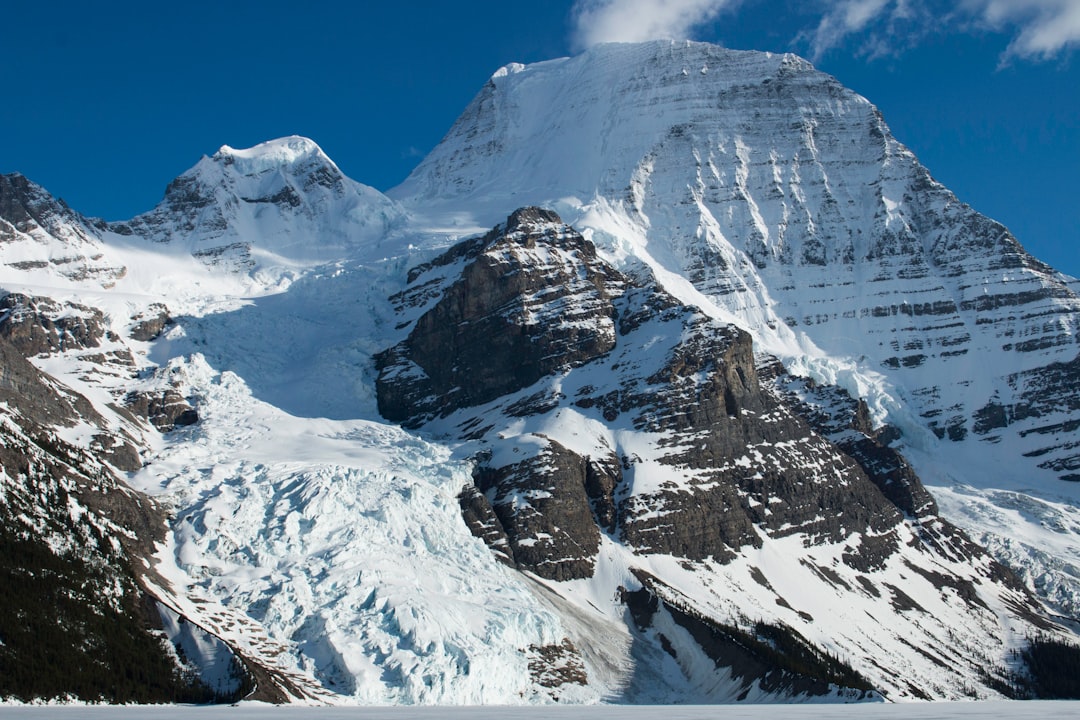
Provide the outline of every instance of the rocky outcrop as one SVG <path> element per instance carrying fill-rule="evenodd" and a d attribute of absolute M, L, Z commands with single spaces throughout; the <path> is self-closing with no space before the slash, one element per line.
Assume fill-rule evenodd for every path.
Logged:
<path fill-rule="evenodd" d="M 523 209 L 484 237 L 467 240 L 409 273 L 409 286 L 395 298 L 406 338 L 378 358 L 380 408 L 390 418 L 475 448 L 474 482 L 458 498 L 467 526 L 503 561 L 553 582 L 594 578 L 604 537 L 641 558 L 672 558 L 686 568 L 742 565 L 746 556 L 795 537 L 807 553 L 798 561 L 829 592 L 845 588 L 883 605 L 879 612 L 929 614 L 910 592 L 889 580 L 898 567 L 915 574 L 933 591 L 956 595 L 972 615 L 992 617 L 988 597 L 1007 597 L 1008 606 L 1036 628 L 1045 623 L 1033 598 L 1015 578 L 956 528 L 936 516 L 937 507 L 904 457 L 891 446 L 892 430 L 872 427 L 867 406 L 841 390 L 789 376 L 775 359 L 756 356 L 750 334 L 680 304 L 646 277 L 631 278 L 606 265 L 579 235 L 547 210 Z M 654 578 L 622 596 L 648 638 L 677 659 L 685 638 L 747 683 L 785 695 L 867 691 L 866 681 L 784 624 L 731 624 Z M 748 572 L 796 621 L 812 625 L 815 617 L 779 594 L 759 568 Z M 662 604 L 667 631 L 644 631 Z M 917 682 L 900 688 L 914 698 L 934 695 Z M 950 562 L 973 569 L 960 575 L 940 569 Z M 833 557 L 827 564 L 811 548 Z"/>
<path fill-rule="evenodd" d="M 98 428 L 89 445 L 100 457 L 121 471 L 135 471 L 142 465 L 134 438 L 125 431 L 112 428 L 88 400 L 40 372 L 27 358 L 68 352 L 93 366 L 126 376 L 130 375 L 134 362 L 129 350 L 108 330 L 104 315 L 100 310 L 72 303 L 61 303 L 45 297 L 31 297 L 13 293 L 0 298 L 0 352 L 5 360 L 0 372 L 0 398 L 9 397 L 11 406 L 29 420 L 43 427 L 73 426 L 80 422 L 87 422 Z"/>
<path fill-rule="evenodd" d="M 144 610 L 146 597 L 138 581 L 136 559 L 148 556 L 154 541 L 164 538 L 164 521 L 158 509 L 147 499 L 120 487 L 96 458 L 61 441 L 45 429 L 28 423 L 15 430 L 7 421 L 0 428 L 0 482 L 5 502 L 0 503 L 0 633 L 0 697 L 32 701 L 42 698 L 76 698 L 90 702 L 205 702 L 214 698 L 213 690 L 184 676 Z"/>
<path fill-rule="evenodd" d="M 77 349 L 98 348 L 106 335 L 104 316 L 100 310 L 70 303 L 62 304 L 47 298 L 34 298 L 12 292 L 0 299 L 0 335 L 27 357 Z"/>
<path fill-rule="evenodd" d="M 937 516 L 937 504 L 901 453 L 888 444 L 900 434 L 892 427 L 873 428 L 865 401 L 855 399 L 840 387 L 819 385 L 811 380 L 789 376 L 778 362 L 772 361 L 762 371 L 786 405 L 856 462 L 891 503 L 913 518 Z"/>
<path fill-rule="evenodd" d="M 0 175 L 0 219 L 13 230 L 19 233 L 28 234 L 38 229 L 48 232 L 65 232 L 73 225 L 77 232 L 85 222 L 84 218 L 70 208 L 61 200 L 55 199 L 45 190 L 18 173 Z M 10 234 L 0 235 L 1 240 L 10 241 L 14 239 Z"/>
<path fill-rule="evenodd" d="M 902 515 L 853 458 L 822 437 L 758 380 L 750 335 L 679 305 L 655 286 L 636 283 L 600 261 L 587 242 L 549 211 L 525 208 L 480 241 L 467 241 L 412 274 L 414 292 L 401 296 L 427 300 L 404 342 L 381 356 L 378 389 L 382 413 L 409 426 L 448 427 L 441 417 L 465 437 L 481 438 L 493 448 L 477 469 L 477 489 L 486 495 L 507 536 L 511 555 L 518 564 L 553 580 L 589 576 L 601 528 L 644 554 L 669 554 L 689 560 L 728 560 L 743 546 L 760 546 L 763 533 L 775 537 L 801 533 L 820 542 L 836 542 L 865 529 L 884 534 Z M 562 440 L 536 433 L 504 440 L 492 418 L 549 416 L 572 409 L 602 422 L 653 438 L 650 459 L 607 446 L 586 454 Z M 424 282 L 435 269 L 464 262 L 459 276 Z M 878 565 L 895 542 L 862 547 Z"/>
<path fill-rule="evenodd" d="M 385 417 L 414 427 L 427 418 L 445 415 L 459 407 L 479 405 L 525 388 L 556 370 L 582 364 L 611 350 L 615 341 L 613 297 L 622 293 L 622 279 L 596 259 L 595 249 L 577 233 L 562 226 L 553 212 L 531 207 L 512 213 L 505 225 L 489 233 L 478 245 L 483 248 L 464 268 L 459 278 L 441 294 L 441 300 L 419 317 L 405 342 L 376 359 L 381 380 L 378 386 L 379 411 Z M 434 261 L 433 266 L 441 266 L 475 248 L 473 244 Z"/>
<path fill-rule="evenodd" d="M 162 390 L 132 391 L 125 397 L 124 406 L 135 414 L 148 420 L 161 432 L 168 432 L 176 428 L 196 424 L 199 419 L 198 413 L 183 396 L 174 387 Z"/>
<path fill-rule="evenodd" d="M 497 559 L 509 565 L 515 565 L 515 558 L 510 546 L 509 538 L 499 518 L 495 513 L 487 496 L 474 485 L 466 485 L 458 497 L 463 519 L 473 536 L 480 538 L 491 550 Z"/>
<path fill-rule="evenodd" d="M 22 353 L 8 341 L 0 338 L 0 402 L 4 402 L 37 425 L 51 427 L 62 426 L 71 427 L 79 418 L 87 418 L 96 423 L 101 421 L 98 414 L 84 397 L 67 391 L 48 379 L 24 357 Z"/>
<path fill-rule="evenodd" d="M 513 559 L 519 567 L 553 580 L 566 580 L 591 576 L 600 539 L 600 533 L 591 510 L 586 490 L 586 461 L 555 441 L 547 440 L 546 447 L 519 462 L 499 467 L 481 466 L 476 473 L 476 488 L 488 498 L 496 516 L 505 532 Z M 486 534 L 480 536 L 490 543 L 490 536 Z M 495 552 L 500 547 L 496 541 Z"/>
<path fill-rule="evenodd" d="M 1072 439 L 1080 426 L 1080 355 L 1074 358 L 1011 374 L 1005 379 L 1013 401 L 1005 405 L 999 396 L 994 396 L 975 413 L 974 433 L 989 443 L 999 443 L 1009 427 L 1032 445 L 1023 455 L 1036 460 L 1038 467 L 1052 472 L 1065 481 L 1080 482 L 1080 443 Z"/>
<path fill-rule="evenodd" d="M 157 339 L 161 334 L 172 322 L 168 309 L 164 304 L 153 302 L 145 312 L 139 314 L 132 318 L 133 323 L 129 332 L 130 337 L 135 340 L 146 342 Z"/>
<path fill-rule="evenodd" d="M 0 262 L 17 270 L 45 270 L 55 272 L 68 280 L 81 281 L 90 280 L 108 288 L 127 274 L 125 266 L 110 261 L 100 240 L 103 223 L 85 218 L 71 209 L 61 200 L 55 199 L 46 191 L 20 174 L 0 175 Z"/>

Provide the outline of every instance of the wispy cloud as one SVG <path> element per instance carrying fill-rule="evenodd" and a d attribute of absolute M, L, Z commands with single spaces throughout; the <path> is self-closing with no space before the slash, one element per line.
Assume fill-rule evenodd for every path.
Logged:
<path fill-rule="evenodd" d="M 881 48 L 880 26 L 908 16 L 910 12 L 909 4 L 903 0 L 840 0 L 831 2 L 813 31 L 802 35 L 810 35 L 811 58 L 816 61 L 829 51 L 844 44 L 851 35 L 863 35 L 862 48 Z M 870 54 L 878 54 L 881 50 L 869 50 Z"/>
<path fill-rule="evenodd" d="M 1063 52 L 1080 46 L 1080 0 L 965 0 L 964 6 L 979 19 L 994 29 L 1007 31 L 1013 27 L 1017 33 L 1006 51 L 1006 58 L 1017 57 L 1028 59 L 1050 60 Z"/>
<path fill-rule="evenodd" d="M 716 18 L 722 11 L 736 5 L 739 0 L 577 0 L 572 11 L 574 30 L 573 42 L 579 48 L 587 48 L 603 42 L 634 42 L 655 39 L 688 39 L 693 29 Z"/>
<path fill-rule="evenodd" d="M 961 0 L 955 3 L 938 0 L 823 0 L 821 18 L 813 30 L 802 33 L 801 38 L 808 42 L 812 59 L 817 60 L 834 49 L 854 43 L 860 54 L 876 55 L 902 50 L 920 40 L 928 33 L 945 31 L 958 32 L 987 29 L 1014 35 L 1004 54 L 1003 61 L 1016 57 L 1034 60 L 1049 60 L 1080 45 L 1080 0 Z"/>
<path fill-rule="evenodd" d="M 1004 63 L 1014 59 L 1049 60 L 1080 47 L 1080 0 L 817 0 L 818 20 L 799 34 L 796 43 L 807 49 L 814 61 L 840 48 L 868 57 L 895 54 L 914 46 L 932 33 L 1001 32 L 1013 38 L 1001 57 Z M 604 42 L 633 42 L 654 39 L 689 39 L 698 28 L 717 19 L 723 11 L 735 11 L 744 0 L 576 0 L 572 11 L 573 43 L 579 50 Z M 776 4 L 778 13 L 786 11 L 782 0 L 753 0 Z"/>

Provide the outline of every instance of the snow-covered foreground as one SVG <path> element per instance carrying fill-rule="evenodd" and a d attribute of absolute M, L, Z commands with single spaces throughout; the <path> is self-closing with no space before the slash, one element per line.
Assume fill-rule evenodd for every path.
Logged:
<path fill-rule="evenodd" d="M 786 720 L 814 720 L 830 718 L 903 718 L 907 720 L 951 720 L 955 718 L 1009 718 L 1013 720 L 1080 717 L 1080 702 L 1045 701 L 1035 702 L 1003 702 L 959 702 L 907 704 L 704 706 L 629 706 L 615 705 L 591 706 L 501 707 L 373 707 L 355 708 L 276 707 L 257 704 L 234 706 L 195 707 L 175 706 L 148 707 L 56 706 L 0 707 L 0 718 L 35 720 L 94 720 L 120 717 L 145 718 L 149 720 L 242 720 L 269 716 L 279 720 L 342 720 L 360 717 L 370 720 L 450 720 L 472 718 L 496 718 L 530 720 L 553 718 L 560 720 L 604 720 L 609 718 L 627 720 L 663 717 L 667 720 L 694 720 L 721 716 L 733 720 L 769 720 L 782 717 Z"/>

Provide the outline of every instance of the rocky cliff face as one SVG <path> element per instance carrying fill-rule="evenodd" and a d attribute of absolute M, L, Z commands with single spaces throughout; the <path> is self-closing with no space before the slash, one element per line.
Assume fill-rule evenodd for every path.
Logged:
<path fill-rule="evenodd" d="M 379 361 L 383 376 L 395 375 L 400 381 L 380 384 L 380 412 L 389 419 L 417 425 L 421 415 L 444 415 L 457 407 L 479 405 L 528 386 L 557 369 L 576 365 L 608 352 L 615 344 L 615 309 L 611 298 L 622 294 L 623 281 L 596 259 L 595 250 L 576 233 L 566 230 L 553 212 L 531 207 L 512 214 L 505 227 L 435 259 L 421 271 L 429 272 L 464 258 L 468 263 L 444 297 L 419 318 L 404 345 Z M 423 301 L 424 285 L 398 297 L 403 304 Z"/>
<path fill-rule="evenodd" d="M 850 457 L 856 451 L 869 467 L 873 451 L 856 443 L 874 443 L 864 422 L 860 432 L 851 418 L 850 452 L 839 451 L 794 412 L 794 394 L 786 398 L 759 381 L 750 335 L 706 318 L 696 309 L 681 305 L 654 284 L 633 281 L 597 258 L 589 243 L 551 212 L 528 207 L 478 241 L 468 241 L 412 273 L 413 285 L 400 296 L 405 311 L 411 298 L 426 301 L 406 340 L 380 357 L 380 412 L 414 427 L 441 417 L 464 438 L 484 438 L 500 457 L 497 417 L 527 418 L 567 411 L 653 439 L 651 473 L 682 478 L 635 489 L 634 475 L 643 458 L 616 445 L 582 457 L 547 435 L 535 434 L 533 451 L 515 447 L 514 464 L 500 467 L 490 458 L 482 462 L 476 478 L 503 524 L 518 563 L 553 579 L 590 576 L 601 527 L 642 552 L 669 554 L 691 560 L 727 560 L 744 545 L 761 546 L 759 529 L 779 536 L 798 533 L 836 542 L 865 527 L 879 534 L 899 521 L 900 514 Z M 882 487 L 896 484 L 906 511 L 932 512 L 932 500 L 896 453 L 894 469 L 882 458 L 874 469 Z M 426 274 L 459 258 L 466 258 L 457 278 L 427 279 Z M 551 555 L 574 559 L 574 571 L 551 565 Z M 574 264 L 551 263 L 566 252 Z M 841 411 L 821 412 L 832 423 Z M 872 445 L 884 457 L 888 446 Z"/>
<path fill-rule="evenodd" d="M 916 608 L 923 619 L 929 612 L 887 579 L 890 566 L 906 566 L 935 587 L 954 587 L 967 611 L 988 621 L 990 604 L 1005 602 L 1035 625 L 1043 625 L 1037 604 L 1015 577 L 937 515 L 937 507 L 903 457 L 888 445 L 889 433 L 871 428 L 865 406 L 835 388 L 823 388 L 788 376 L 776 361 L 755 356 L 750 335 L 679 303 L 649 280 L 628 278 L 590 252 L 587 241 L 551 213 L 529 208 L 513 213 L 504 224 L 477 240 L 467 241 L 410 273 L 411 284 L 397 299 L 408 326 L 407 338 L 381 356 L 378 389 L 383 414 L 472 448 L 476 456 L 475 484 L 460 499 L 470 528 L 503 559 L 547 579 L 597 581 L 604 547 L 626 548 L 641 589 L 624 596 L 630 608 L 653 603 L 639 630 L 651 629 L 659 581 L 642 581 L 651 558 L 671 558 L 694 568 L 737 566 L 747 552 L 767 552 L 784 538 L 798 538 L 802 548 L 827 548 L 843 571 L 824 565 L 813 549 L 798 561 L 817 569 L 819 581 L 887 599 L 892 623 L 906 624 L 902 610 Z M 685 623 L 698 643 L 737 643 L 720 629 L 707 601 L 673 589 L 668 594 L 668 617 L 699 618 Z M 775 601 L 803 623 L 812 624 L 815 616 L 778 595 Z M 975 575 L 942 570 L 942 564 L 958 561 L 981 568 Z M 933 692 L 910 682 L 901 691 L 928 697 Z M 554 260 L 569 254 L 575 259 L 576 274 Z M 750 568 L 750 577 L 771 589 L 760 569 Z M 509 366 L 529 369 L 517 375 L 494 376 Z M 452 380 L 437 379 L 452 364 Z M 524 317 L 548 318 L 531 326 Z M 885 679 L 870 670 L 871 684 Z"/>
<path fill-rule="evenodd" d="M 63 695 L 89 701 L 135 702 L 200 701 L 214 699 L 214 691 L 176 661 L 164 638 L 154 599 L 145 590 L 139 578 L 149 570 L 142 561 L 153 553 L 155 543 L 164 542 L 166 527 L 162 510 L 146 496 L 132 491 L 119 479 L 115 468 L 135 469 L 142 463 L 129 438 L 113 431 L 87 399 L 49 378 L 26 359 L 26 353 L 48 352 L 65 343 L 94 346 L 101 333 L 92 313 L 71 322 L 55 321 L 48 314 L 57 304 L 41 299 L 8 296 L 0 318 L 0 401 L 4 406 L 0 422 L 0 551 L 3 555 L 0 636 L 0 695 L 26 700 Z M 85 447 L 65 439 L 67 431 L 86 429 L 93 438 Z M 71 647 L 84 648 L 95 657 L 93 663 Z"/>

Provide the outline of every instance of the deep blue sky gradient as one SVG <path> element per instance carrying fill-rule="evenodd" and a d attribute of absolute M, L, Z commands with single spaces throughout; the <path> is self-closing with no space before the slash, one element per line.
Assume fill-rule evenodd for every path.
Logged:
<path fill-rule="evenodd" d="M 0 172 L 20 171 L 85 214 L 117 221 L 152 208 L 171 179 L 225 143 L 240 148 L 292 133 L 312 137 L 350 177 L 385 191 L 399 182 L 438 141 L 493 71 L 509 62 L 532 62 L 572 54 L 570 0 L 375 3 L 190 0 L 182 3 L 124 2 L 44 2 L 11 4 L 0 13 L 0 70 L 5 96 L 0 112 Z M 859 53 L 859 37 L 819 58 L 817 66 L 876 103 L 896 136 L 942 181 L 976 209 L 1005 223 L 1035 255 L 1071 275 L 1080 275 L 1080 59 L 1066 54 L 1047 62 L 1015 60 L 998 67 L 1011 37 L 1006 32 L 944 32 L 924 34 L 913 44 L 897 38 L 897 52 L 871 60 Z M 744 0 L 739 9 L 696 31 L 693 37 L 737 48 L 808 53 L 809 47 L 798 33 L 817 24 L 808 4 L 790 0 Z"/>

